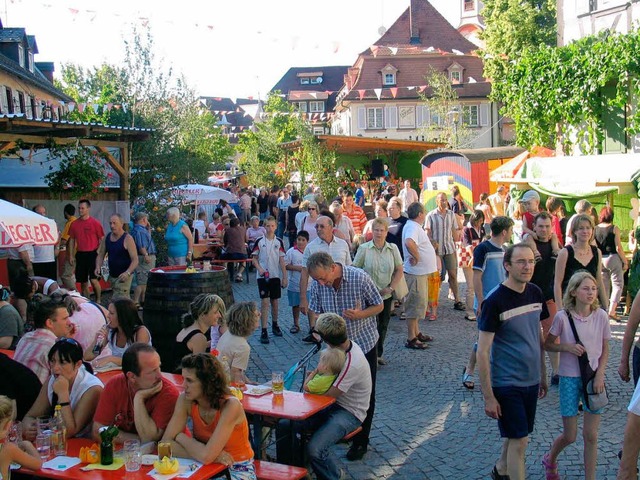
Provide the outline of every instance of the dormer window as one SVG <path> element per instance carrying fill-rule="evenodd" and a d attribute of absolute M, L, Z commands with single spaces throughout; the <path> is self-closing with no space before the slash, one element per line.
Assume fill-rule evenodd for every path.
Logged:
<path fill-rule="evenodd" d="M 314 72 L 301 72 L 296 75 L 298 76 L 300 85 L 318 85 L 323 83 L 323 71 L 316 71 Z"/>
<path fill-rule="evenodd" d="M 459 84 L 463 83 L 463 70 L 464 70 L 462 66 L 456 62 L 455 62 L 447 68 L 449 78 L 452 84 Z"/>
<path fill-rule="evenodd" d="M 475 0 L 463 0 L 463 11 L 466 12 L 470 12 L 475 10 Z"/>
<path fill-rule="evenodd" d="M 398 69 L 391 64 L 387 64 L 381 71 L 382 77 L 382 82 L 383 86 L 393 86 L 397 84 L 397 75 Z"/>
<path fill-rule="evenodd" d="M 18 44 L 18 54 L 19 62 L 20 66 L 25 67 L 25 56 L 24 47 L 22 44 Z"/>
<path fill-rule="evenodd" d="M 28 67 L 29 71 L 33 73 L 34 71 L 34 57 L 33 52 L 29 51 L 28 56 Z"/>

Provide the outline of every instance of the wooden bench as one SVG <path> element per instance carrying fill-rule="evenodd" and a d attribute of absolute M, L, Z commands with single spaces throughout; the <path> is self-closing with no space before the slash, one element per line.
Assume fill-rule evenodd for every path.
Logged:
<path fill-rule="evenodd" d="M 308 473 L 307 469 L 300 467 L 286 465 L 260 460 L 254 460 L 254 464 L 258 480 L 300 480 L 306 478 Z"/>
<path fill-rule="evenodd" d="M 345 443 L 352 439 L 355 436 L 362 431 L 362 426 L 359 426 L 354 430 L 346 435 L 341 439 L 340 443 Z"/>

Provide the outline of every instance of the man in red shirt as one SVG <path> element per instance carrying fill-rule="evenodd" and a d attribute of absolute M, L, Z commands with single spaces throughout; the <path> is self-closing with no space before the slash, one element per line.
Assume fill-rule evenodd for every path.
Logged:
<path fill-rule="evenodd" d="M 352 191 L 346 190 L 343 195 L 343 199 L 344 215 L 350 219 L 356 235 L 361 235 L 367 222 L 367 218 L 362 208 L 355 204 Z"/>
<path fill-rule="evenodd" d="M 104 426 L 115 425 L 121 430 L 116 440 L 121 443 L 128 439 L 138 439 L 143 443 L 160 440 L 172 416 L 179 394 L 175 386 L 168 380 L 162 377 L 160 369 L 160 357 L 154 348 L 148 344 L 136 343 L 126 350 L 122 358 L 122 374 L 111 379 L 105 387 L 100 398 L 93 420 L 92 436 L 96 440 L 100 440 L 99 429 Z"/>
<path fill-rule="evenodd" d="M 101 296 L 101 288 L 95 272 L 97 253 L 98 248 L 105 234 L 102 225 L 97 220 L 90 216 L 91 202 L 86 199 L 79 200 L 78 212 L 80 216 L 77 220 L 72 223 L 69 229 L 69 246 L 67 250 L 69 257 L 69 262 L 71 266 L 75 266 L 77 281 L 81 283 L 82 295 L 89 299 L 89 283 L 90 281 L 96 295 L 96 302 L 100 304 Z"/>

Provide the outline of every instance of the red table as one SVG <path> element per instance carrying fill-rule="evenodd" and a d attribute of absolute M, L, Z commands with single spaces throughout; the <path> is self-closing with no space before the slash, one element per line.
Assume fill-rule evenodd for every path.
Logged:
<path fill-rule="evenodd" d="M 153 466 L 142 466 L 138 472 L 126 472 L 124 466 L 117 470 L 112 471 L 102 470 L 95 470 L 83 471 L 80 469 L 87 464 L 81 463 L 63 472 L 47 469 L 42 469 L 34 471 L 23 468 L 18 472 L 31 474 L 36 477 L 63 480 L 148 480 L 151 478 L 148 474 L 153 468 Z M 192 474 L 189 478 L 193 480 L 206 480 L 225 471 L 226 467 L 221 464 L 205 465 Z M 94 442 L 88 439 L 73 438 L 68 440 L 68 456 L 78 456 L 81 447 L 91 446 Z"/>
<path fill-rule="evenodd" d="M 265 418 L 276 419 L 288 419 L 296 421 L 305 420 L 336 402 L 336 399 L 332 397 L 291 391 L 284 391 L 283 395 L 275 395 L 271 393 L 260 396 L 244 395 L 242 402 L 245 412 L 252 415 L 254 428 L 253 441 L 254 454 L 259 458 L 261 450 L 263 422 Z"/>
<path fill-rule="evenodd" d="M 9 357 L 9 358 L 13 358 L 14 356 L 14 350 L 0 349 L 0 353 L 2 353 Z"/>

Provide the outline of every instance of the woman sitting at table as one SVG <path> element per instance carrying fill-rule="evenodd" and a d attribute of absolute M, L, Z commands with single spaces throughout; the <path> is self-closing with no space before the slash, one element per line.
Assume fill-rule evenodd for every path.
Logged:
<path fill-rule="evenodd" d="M 187 355 L 181 361 L 184 391 L 178 399 L 173 415 L 164 433 L 162 441 L 171 441 L 173 455 L 177 457 L 190 457 L 204 464 L 219 463 L 228 465 L 232 480 L 255 480 L 256 476 L 253 461 L 254 454 L 249 441 L 248 423 L 241 402 L 230 393 L 226 376 L 221 363 L 214 357 L 205 353 Z M 190 417 L 193 426 L 192 437 L 183 433 Z"/>
<path fill-rule="evenodd" d="M 226 312 L 224 301 L 219 296 L 212 294 L 200 294 L 189 304 L 189 312 L 182 316 L 183 329 L 176 335 L 175 358 L 179 359 L 177 367 L 179 368 L 180 360 L 186 355 L 193 353 L 202 353 L 208 351 L 210 345 L 212 328 L 216 328 Z"/>
<path fill-rule="evenodd" d="M 98 378 L 88 371 L 83 363 L 83 351 L 81 345 L 74 339 L 62 337 L 58 339 L 48 353 L 48 357 L 51 373 L 49 380 L 45 381 L 35 402 L 23 419 L 23 433 L 26 439 L 34 440 L 37 433 L 37 418 L 41 416 L 52 416 L 55 405 L 60 405 L 67 432 L 67 437 L 84 436 L 90 434 L 90 426 L 104 385 Z"/>
<path fill-rule="evenodd" d="M 40 469 L 42 465 L 42 461 L 39 454 L 31 442 L 27 441 L 22 441 L 17 444 L 6 440 L 13 422 L 14 407 L 12 401 L 6 396 L 0 395 L 0 479 L 10 479 L 10 468 L 11 464 L 16 464 L 34 470 Z"/>
<path fill-rule="evenodd" d="M 122 365 L 122 357 L 126 349 L 134 343 L 145 343 L 151 345 L 151 335 L 148 329 L 144 325 L 138 314 L 137 308 L 132 300 L 123 298 L 110 302 L 108 309 L 108 324 L 100 329 L 92 343 L 87 350 L 85 354 L 85 360 L 93 360 L 97 355 L 94 350 L 96 343 L 100 338 L 103 345 L 107 342 L 111 350 L 111 355 L 103 356 L 93 362 L 92 364 L 94 368 L 100 368 L 109 363 L 113 363 L 118 366 Z"/>
<path fill-rule="evenodd" d="M 250 226 L 246 230 L 246 242 L 248 247 L 248 251 L 251 252 L 256 241 L 260 238 L 266 235 L 266 229 L 259 224 L 260 220 L 258 216 L 253 216 L 250 220 Z"/>

